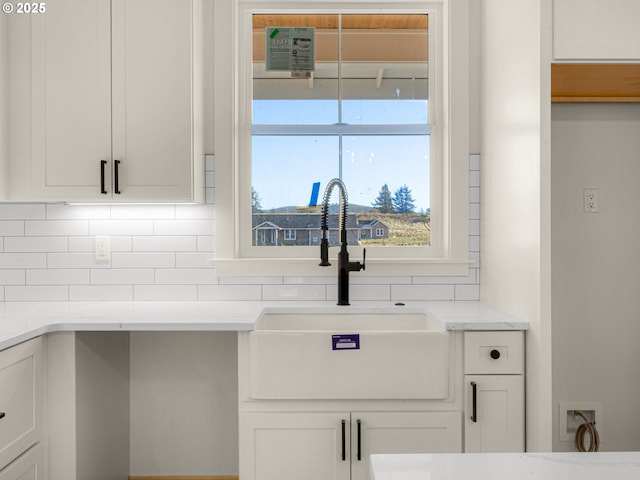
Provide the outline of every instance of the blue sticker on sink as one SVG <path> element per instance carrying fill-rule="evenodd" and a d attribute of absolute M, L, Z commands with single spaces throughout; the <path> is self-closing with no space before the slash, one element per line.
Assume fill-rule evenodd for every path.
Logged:
<path fill-rule="evenodd" d="M 360 349 L 360 339 L 359 334 L 333 334 L 332 337 L 332 350 L 356 350 Z"/>

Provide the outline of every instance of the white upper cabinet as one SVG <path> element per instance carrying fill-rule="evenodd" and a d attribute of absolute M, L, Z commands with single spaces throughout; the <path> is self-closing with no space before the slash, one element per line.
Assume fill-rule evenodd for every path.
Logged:
<path fill-rule="evenodd" d="M 561 61 L 640 61 L 640 29 L 637 22 L 640 17 L 640 2 L 636 0 L 553 0 L 553 43 L 554 59 Z"/>
<path fill-rule="evenodd" d="M 198 70 L 200 2 L 193 0 L 59 0 L 47 4 L 46 14 L 30 15 L 30 41 L 31 71 L 16 69 L 12 82 L 24 107 L 30 106 L 31 122 L 19 123 L 10 161 L 31 164 L 30 172 L 18 166 L 12 171 L 19 175 L 18 188 L 11 192 L 10 200 L 114 202 L 181 202 L 202 201 L 204 169 L 200 120 L 196 114 L 200 80 L 193 72 Z M 29 88 L 19 87 L 19 75 L 30 76 Z M 14 27 L 12 39 L 25 35 L 19 27 Z M 20 54 L 15 51 L 14 62 Z"/>

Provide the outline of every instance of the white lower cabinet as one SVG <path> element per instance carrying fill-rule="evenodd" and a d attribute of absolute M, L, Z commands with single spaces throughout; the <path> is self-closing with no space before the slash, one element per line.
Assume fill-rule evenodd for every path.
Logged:
<path fill-rule="evenodd" d="M 44 458 L 42 445 L 38 444 L 13 462 L 5 469 L 0 471 L 0 480 L 45 480 L 44 465 Z"/>
<path fill-rule="evenodd" d="M 241 456 L 240 477 L 244 480 L 296 480 L 300 478 L 307 480 L 364 480 L 369 478 L 369 455 L 376 453 L 440 453 L 461 451 L 461 420 L 459 412 L 324 412 L 320 413 L 249 413 L 240 415 L 241 442 L 240 446 Z"/>
<path fill-rule="evenodd" d="M 42 393 L 41 340 L 37 338 L 0 352 L 0 471 L 5 475 L 5 466 L 8 470 L 11 464 L 33 446 L 42 440 Z M 22 478 L 9 476 L 8 478 Z M 0 476 L 4 480 L 5 476 Z"/>
<path fill-rule="evenodd" d="M 465 382 L 467 393 L 465 403 L 465 452 L 524 452 L 524 380 L 522 375 L 465 375 Z"/>
<path fill-rule="evenodd" d="M 519 331 L 503 332 L 465 332 L 464 337 L 464 382 L 465 452 L 523 452 L 525 448 L 524 367 L 524 333 Z"/>

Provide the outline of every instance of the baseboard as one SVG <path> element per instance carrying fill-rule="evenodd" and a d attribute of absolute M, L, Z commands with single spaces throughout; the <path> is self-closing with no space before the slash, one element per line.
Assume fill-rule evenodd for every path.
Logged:
<path fill-rule="evenodd" d="M 128 476 L 129 480 L 239 480 L 239 476 Z"/>

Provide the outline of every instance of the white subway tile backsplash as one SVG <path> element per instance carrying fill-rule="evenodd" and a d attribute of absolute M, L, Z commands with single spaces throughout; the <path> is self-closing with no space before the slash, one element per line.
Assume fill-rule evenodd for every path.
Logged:
<path fill-rule="evenodd" d="M 215 202 L 215 194 L 214 196 L 215 189 L 213 188 L 205 188 L 205 203 L 208 204 L 214 204 Z"/>
<path fill-rule="evenodd" d="M 469 207 L 469 219 L 480 219 L 480 204 L 470 204 Z"/>
<path fill-rule="evenodd" d="M 450 301 L 454 300 L 455 294 L 454 285 L 399 285 L 401 286 L 391 285 L 391 301 Z"/>
<path fill-rule="evenodd" d="M 153 284 L 155 279 L 154 269 L 150 268 L 146 269 L 124 269 L 90 269 L 90 283 L 94 285 L 118 285 L 147 284 Z"/>
<path fill-rule="evenodd" d="M 14 301 L 69 301 L 69 286 L 5 286 L 5 301 L 9 302 Z"/>
<path fill-rule="evenodd" d="M 47 253 L 46 268 L 110 268 L 111 266 L 110 262 L 106 261 L 96 261 L 94 253 L 79 253 L 72 252 L 68 253 Z"/>
<path fill-rule="evenodd" d="M 50 268 L 48 269 L 30 269 L 26 271 L 26 285 L 76 285 L 89 284 L 90 277 L 88 269 L 54 269 Z"/>
<path fill-rule="evenodd" d="M 287 276 L 282 279 L 284 284 L 315 285 L 328 285 L 337 283 L 337 276 L 326 276 L 312 276 L 308 277 L 304 276 Z"/>
<path fill-rule="evenodd" d="M 171 219 L 175 218 L 176 205 L 164 204 L 166 205 L 111 205 L 111 220 L 138 220 L 143 219 L 147 220 L 156 219 Z"/>
<path fill-rule="evenodd" d="M 194 301 L 198 299 L 197 285 L 136 285 L 134 288 L 134 300 L 145 301 Z"/>
<path fill-rule="evenodd" d="M 99 220 L 91 221 L 89 225 L 89 235 L 104 236 L 119 235 L 123 236 L 146 235 L 153 235 L 153 220 L 130 220 Z"/>
<path fill-rule="evenodd" d="M 181 252 L 176 253 L 176 268 L 213 268 L 210 262 L 212 255 L 208 252 L 187 252 L 183 253 Z"/>
<path fill-rule="evenodd" d="M 69 252 L 95 252 L 95 236 L 80 236 L 78 237 L 69 237 Z M 132 238 L 128 236 L 110 236 L 110 248 L 111 252 L 132 252 Z"/>
<path fill-rule="evenodd" d="M 118 285 L 98 286 L 94 285 L 82 286 L 69 286 L 69 301 L 133 301 L 133 286 L 129 285 Z"/>
<path fill-rule="evenodd" d="M 356 284 L 350 283 L 349 297 L 350 301 L 391 301 L 391 285 Z M 333 301 L 337 301 L 338 295 L 337 286 L 327 286 L 327 300 Z"/>
<path fill-rule="evenodd" d="M 473 285 L 455 285 L 455 301 L 474 301 L 480 299 L 480 293 L 479 284 Z"/>
<path fill-rule="evenodd" d="M 262 287 L 259 285 L 198 285 L 198 300 L 203 301 L 217 301 L 221 300 L 228 301 L 258 301 L 262 300 Z"/>
<path fill-rule="evenodd" d="M 45 204 L 0 204 L 0 220 L 26 220 L 45 219 Z"/>
<path fill-rule="evenodd" d="M 179 219 L 177 220 L 158 220 L 154 221 L 154 235 L 212 235 L 214 227 L 212 220 L 192 219 Z"/>
<path fill-rule="evenodd" d="M 248 277 L 238 276 L 232 277 L 220 277 L 218 282 L 222 285 L 268 285 L 283 284 L 283 277 L 277 276 Z"/>
<path fill-rule="evenodd" d="M 476 273 L 476 269 L 470 268 L 468 276 L 421 276 L 413 277 L 412 283 L 416 285 L 425 285 L 448 284 L 452 284 L 456 285 L 461 284 L 473 284 L 477 282 Z"/>
<path fill-rule="evenodd" d="M 25 285 L 25 270 L 19 269 L 0 269 L 0 285 Z"/>
<path fill-rule="evenodd" d="M 138 252 L 164 252 L 168 251 L 172 252 L 177 251 L 196 251 L 197 247 L 197 238 L 194 236 L 135 236 L 133 239 L 133 251 Z"/>
<path fill-rule="evenodd" d="M 213 172 L 215 167 L 215 156 L 211 154 L 206 154 L 205 157 L 205 171 L 208 172 L 210 171 Z"/>
<path fill-rule="evenodd" d="M 197 251 L 202 252 L 214 252 L 214 236 L 197 236 Z"/>
<path fill-rule="evenodd" d="M 176 264 L 176 254 L 171 252 L 145 253 L 116 253 L 112 253 L 111 263 L 113 268 L 175 268 Z"/>
<path fill-rule="evenodd" d="M 480 169 L 480 154 L 470 154 L 469 157 L 469 167 L 470 171 L 479 171 Z"/>
<path fill-rule="evenodd" d="M 68 251 L 68 242 L 67 237 L 56 237 L 47 236 L 43 237 L 8 237 L 4 239 L 4 252 L 64 252 Z"/>
<path fill-rule="evenodd" d="M 472 203 L 480 203 L 480 188 L 478 187 L 470 187 L 469 190 L 469 202 Z"/>
<path fill-rule="evenodd" d="M 176 205 L 176 219 L 197 219 L 214 220 L 214 208 L 212 205 L 205 204 L 201 205 Z M 213 231 L 213 224 L 210 225 L 211 230 L 209 231 Z"/>
<path fill-rule="evenodd" d="M 212 154 L 205 157 L 205 205 L 105 205 L 27 204 L 0 204 L 0 301 L 23 301 L 220 300 L 252 301 L 269 300 L 337 300 L 337 282 L 335 274 L 315 276 L 219 277 L 210 260 L 215 259 L 214 238 L 215 208 L 215 162 Z M 480 290 L 480 154 L 469 155 L 469 256 L 472 261 L 468 275 L 459 277 L 397 276 L 388 277 L 351 274 L 350 298 L 354 301 L 478 300 Z M 97 235 L 110 237 L 111 261 L 95 261 L 95 239 Z"/>
<path fill-rule="evenodd" d="M 83 235 L 89 234 L 89 220 L 51 220 L 33 221 L 27 220 L 25 223 L 25 235 L 34 236 L 60 236 Z"/>
<path fill-rule="evenodd" d="M 43 253 L 0 253 L 0 269 L 27 268 L 47 268 L 47 254 Z"/>
<path fill-rule="evenodd" d="M 155 272 L 155 284 L 186 284 L 190 285 L 209 284 L 218 284 L 218 277 L 214 269 L 157 269 Z"/>
<path fill-rule="evenodd" d="M 290 300 L 294 300 L 299 301 L 303 300 L 312 301 L 319 301 L 326 300 L 326 286 L 322 285 L 264 285 L 262 288 L 263 300 L 267 301 Z"/>
<path fill-rule="evenodd" d="M 92 219 L 109 219 L 111 210 L 109 205 L 79 205 L 57 204 L 46 204 L 46 217 L 48 220 L 81 219 L 91 220 Z"/>
<path fill-rule="evenodd" d="M 9 236 L 24 236 L 24 221 L 20 220 L 9 220 L 11 221 L 4 220 L 0 220 L 0 236 L 6 237 Z"/>

